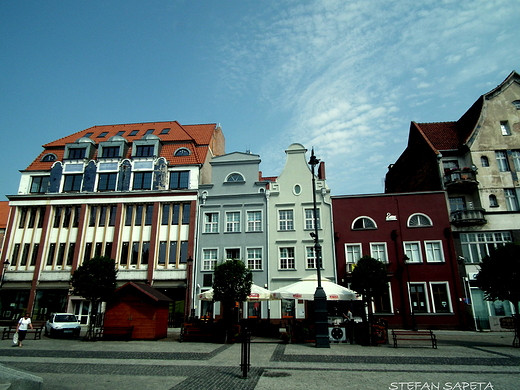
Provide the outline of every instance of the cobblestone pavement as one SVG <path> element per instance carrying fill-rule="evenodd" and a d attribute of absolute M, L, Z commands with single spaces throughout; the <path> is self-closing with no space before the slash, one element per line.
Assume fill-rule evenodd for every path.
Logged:
<path fill-rule="evenodd" d="M 251 368 L 246 379 L 241 378 L 240 361 L 240 344 L 228 345 L 205 343 L 178 343 L 174 337 L 158 341 L 104 342 L 87 342 L 71 339 L 58 339 L 26 340 L 23 348 L 12 347 L 11 340 L 0 341 L 0 364 L 42 377 L 44 381 L 44 390 L 90 390 L 121 389 L 128 390 L 155 389 L 159 390 L 294 389 L 362 389 L 422 390 L 429 389 L 455 390 L 496 389 L 516 390 L 520 388 L 520 348 L 511 347 L 512 334 L 506 333 L 437 331 L 439 349 L 433 349 L 427 345 L 408 345 L 395 349 L 388 345 L 376 347 L 363 347 L 358 345 L 334 344 L 328 350 L 304 344 L 280 344 L 273 340 L 253 340 L 251 347 Z"/>

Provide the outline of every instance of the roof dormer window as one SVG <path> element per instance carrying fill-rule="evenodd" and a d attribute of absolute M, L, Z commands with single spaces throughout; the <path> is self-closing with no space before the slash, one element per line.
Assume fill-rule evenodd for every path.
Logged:
<path fill-rule="evenodd" d="M 154 155 L 154 145 L 138 145 L 137 147 L 136 145 L 136 150 L 135 157 L 150 157 Z"/>
<path fill-rule="evenodd" d="M 71 159 L 84 159 L 86 155 L 86 148 L 69 148 L 68 158 Z"/>
<path fill-rule="evenodd" d="M 189 156 L 190 154 L 190 153 L 189 149 L 185 148 L 180 148 L 175 151 L 174 156 L 178 157 L 183 156 Z"/>
<path fill-rule="evenodd" d="M 56 161 L 57 157 L 55 154 L 51 153 L 47 154 L 40 160 L 43 162 L 52 162 Z"/>

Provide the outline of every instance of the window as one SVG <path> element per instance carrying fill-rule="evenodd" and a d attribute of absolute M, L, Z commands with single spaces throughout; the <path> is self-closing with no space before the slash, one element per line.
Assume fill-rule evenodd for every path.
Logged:
<path fill-rule="evenodd" d="M 169 128 L 165 128 L 161 130 L 160 134 L 167 134 L 169 133 L 171 129 Z"/>
<path fill-rule="evenodd" d="M 492 195 L 489 195 L 489 206 L 492 207 L 498 207 L 499 205 L 496 196 L 494 194 L 490 194 Z"/>
<path fill-rule="evenodd" d="M 189 171 L 175 171 L 170 173 L 170 176 L 169 189 L 188 189 L 189 187 Z"/>
<path fill-rule="evenodd" d="M 388 262 L 387 251 L 386 243 L 370 243 L 370 245 L 371 257 L 382 262 L 386 263 Z"/>
<path fill-rule="evenodd" d="M 204 216 L 204 233 L 218 233 L 218 226 L 219 214 L 217 213 L 205 213 Z"/>
<path fill-rule="evenodd" d="M 410 298 L 412 306 L 413 313 L 428 313 L 428 306 L 426 298 L 425 285 L 422 283 L 411 283 L 409 286 Z"/>
<path fill-rule="evenodd" d="M 103 145 L 102 150 L 102 156 L 100 157 L 107 158 L 114 158 L 119 157 L 120 146 L 108 147 L 104 147 Z"/>
<path fill-rule="evenodd" d="M 191 213 L 191 204 L 189 203 L 183 203 L 182 206 L 182 218 L 181 223 L 184 225 L 189 225 L 190 221 Z"/>
<path fill-rule="evenodd" d="M 262 270 L 262 249 L 260 248 L 247 248 L 247 267 L 252 270 Z"/>
<path fill-rule="evenodd" d="M 125 131 L 118 131 L 116 135 L 119 136 L 120 136 L 124 135 Z"/>
<path fill-rule="evenodd" d="M 84 159 L 86 154 L 86 148 L 69 148 L 68 153 L 68 158 L 71 159 Z"/>
<path fill-rule="evenodd" d="M 136 151 L 135 156 L 138 157 L 150 157 L 154 156 L 154 145 L 137 145 L 136 147 Z"/>
<path fill-rule="evenodd" d="M 217 249 L 204 249 L 203 252 L 203 265 L 202 270 L 205 271 L 213 271 L 215 266 L 217 262 Z"/>
<path fill-rule="evenodd" d="M 520 100 L 516 100 L 512 102 L 512 103 L 517 110 L 520 110 Z"/>
<path fill-rule="evenodd" d="M 154 130 L 155 129 L 148 129 L 147 131 L 146 129 L 145 135 L 152 134 L 153 134 Z"/>
<path fill-rule="evenodd" d="M 404 245 L 405 254 L 408 258 L 407 262 L 410 263 L 418 263 L 422 262 L 422 259 L 420 247 L 420 243 L 418 242 L 405 242 Z"/>
<path fill-rule="evenodd" d="M 253 302 L 247 302 L 248 319 L 249 318 L 261 318 L 261 306 L 260 302 L 256 301 L 251 301 Z"/>
<path fill-rule="evenodd" d="M 352 228 L 353 230 L 372 229 L 376 229 L 377 227 L 375 221 L 368 217 L 360 217 L 353 221 Z"/>
<path fill-rule="evenodd" d="M 425 241 L 424 243 L 425 247 L 426 261 L 429 262 L 444 262 L 443 250 L 441 241 Z"/>
<path fill-rule="evenodd" d="M 461 233 L 460 238 L 463 255 L 466 263 L 479 263 L 482 258 L 490 254 L 490 250 L 500 245 L 502 245 L 508 242 L 512 242 L 512 237 L 510 232 L 490 232 L 488 233 Z"/>
<path fill-rule="evenodd" d="M 104 174 L 99 174 L 98 187 L 98 191 L 114 191 L 116 188 L 117 177 L 117 173 L 102 173 Z"/>
<path fill-rule="evenodd" d="M 17 264 L 20 248 L 20 244 L 18 243 L 14 245 L 13 251 L 11 257 L 11 264 L 12 266 L 16 266 Z"/>
<path fill-rule="evenodd" d="M 239 260 L 241 257 L 240 252 L 240 248 L 228 248 L 225 250 L 226 256 L 226 260 Z"/>
<path fill-rule="evenodd" d="M 281 302 L 281 310 L 282 318 L 294 318 L 295 312 L 295 300 L 293 299 L 282 299 Z"/>
<path fill-rule="evenodd" d="M 103 132 L 99 134 L 96 138 L 105 138 L 108 133 L 109 132 Z"/>
<path fill-rule="evenodd" d="M 513 187 L 512 189 L 504 189 L 505 198 L 508 211 L 519 211 L 520 209 L 517 196 L 516 191 Z"/>
<path fill-rule="evenodd" d="M 449 198 L 450 210 L 451 211 L 465 210 L 466 208 L 465 198 L 463 197 L 452 197 L 454 198 Z"/>
<path fill-rule="evenodd" d="M 55 154 L 49 153 L 50 154 L 46 154 L 41 160 L 43 162 L 51 162 L 56 161 L 57 157 Z"/>
<path fill-rule="evenodd" d="M 484 167 L 489 167 L 489 161 L 487 156 L 481 156 L 480 161 L 481 159 L 481 166 Z"/>
<path fill-rule="evenodd" d="M 495 156 L 497 161 L 498 167 L 500 172 L 506 172 L 510 170 L 507 158 L 507 153 L 504 151 L 495 151 Z"/>
<path fill-rule="evenodd" d="M 72 175 L 66 175 L 65 178 L 63 189 L 64 192 L 79 192 L 81 188 L 82 178 L 83 174 L 74 174 Z"/>
<path fill-rule="evenodd" d="M 240 212 L 226 212 L 226 232 L 240 232 Z"/>
<path fill-rule="evenodd" d="M 294 223 L 293 210 L 279 210 L 279 230 L 283 231 L 284 230 L 294 230 Z"/>
<path fill-rule="evenodd" d="M 362 254 L 361 244 L 345 244 L 346 256 L 346 262 L 355 264 L 361 258 Z"/>
<path fill-rule="evenodd" d="M 129 136 L 136 136 L 138 134 L 139 130 L 132 130 L 129 134 Z"/>
<path fill-rule="evenodd" d="M 295 255 L 294 248 L 292 247 L 280 247 L 279 250 L 279 256 L 280 254 L 279 263 L 279 268 L 282 269 L 295 269 Z"/>
<path fill-rule="evenodd" d="M 135 172 L 134 175 L 133 190 L 151 190 L 152 173 L 153 172 Z"/>
<path fill-rule="evenodd" d="M 501 131 L 502 135 L 507 136 L 511 135 L 511 132 L 508 121 L 501 121 L 500 124 Z"/>
<path fill-rule="evenodd" d="M 313 230 L 315 229 L 314 220 L 314 209 L 305 209 L 305 229 L 308 230 Z M 317 226 L 319 230 L 321 228 L 320 219 L 320 209 L 316 209 L 316 214 Z"/>
<path fill-rule="evenodd" d="M 176 150 L 174 154 L 174 156 L 178 156 L 176 157 L 183 156 L 189 156 L 190 154 L 190 153 L 189 149 L 185 148 L 181 148 L 177 150 Z"/>
<path fill-rule="evenodd" d="M 257 232 L 262 231 L 262 212 L 260 211 L 247 211 L 247 231 L 250 232 Z"/>
<path fill-rule="evenodd" d="M 228 182 L 244 182 L 244 178 L 241 174 L 237 173 L 233 173 L 229 175 L 226 180 Z"/>
<path fill-rule="evenodd" d="M 31 189 L 31 193 L 34 194 L 42 194 L 46 192 L 49 188 L 49 176 L 33 176 L 32 178 Z"/>
<path fill-rule="evenodd" d="M 392 308 L 390 292 L 390 287 L 388 284 L 388 287 L 385 292 L 382 293 L 379 297 L 375 297 L 373 298 L 374 302 L 374 312 L 377 313 L 392 313 Z"/>
<path fill-rule="evenodd" d="M 432 222 L 430 218 L 427 216 L 423 214 L 414 214 L 409 218 L 407 226 L 410 227 L 427 227 L 432 226 Z"/>
<path fill-rule="evenodd" d="M 317 262 L 316 251 L 314 246 L 309 246 L 307 247 L 306 248 L 306 269 L 317 269 Z"/>
<path fill-rule="evenodd" d="M 444 282 L 442 283 L 432 283 L 430 285 L 433 304 L 433 311 L 437 313 L 449 313 L 452 311 L 449 297 L 448 288 L 448 284 Z"/>
<path fill-rule="evenodd" d="M 513 150 L 512 153 L 512 157 L 515 169 L 515 171 L 520 172 L 520 150 Z"/>

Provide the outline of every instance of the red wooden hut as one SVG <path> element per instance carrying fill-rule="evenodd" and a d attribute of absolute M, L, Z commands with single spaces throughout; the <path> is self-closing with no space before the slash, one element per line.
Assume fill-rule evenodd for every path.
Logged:
<path fill-rule="evenodd" d="M 110 329 L 125 328 L 134 327 L 130 337 L 133 339 L 141 339 L 154 340 L 167 337 L 169 306 L 171 299 L 166 296 L 152 287 L 144 284 L 129 282 L 116 290 L 114 294 L 114 299 L 107 303 L 107 309 L 105 314 L 104 327 L 106 335 L 111 334 Z"/>

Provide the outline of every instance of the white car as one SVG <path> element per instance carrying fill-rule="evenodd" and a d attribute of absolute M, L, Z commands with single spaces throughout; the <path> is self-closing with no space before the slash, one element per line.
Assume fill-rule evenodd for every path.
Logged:
<path fill-rule="evenodd" d="M 49 319 L 45 325 L 45 335 L 52 337 L 60 335 L 71 335 L 77 337 L 80 335 L 81 325 L 75 315 L 71 313 L 52 313 Z"/>

